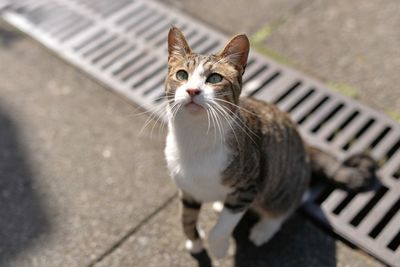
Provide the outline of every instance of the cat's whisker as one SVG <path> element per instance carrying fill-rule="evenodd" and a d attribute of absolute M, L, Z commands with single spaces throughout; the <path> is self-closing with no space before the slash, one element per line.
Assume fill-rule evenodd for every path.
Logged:
<path fill-rule="evenodd" d="M 220 135 L 220 130 L 217 118 L 213 109 L 211 105 L 209 106 L 210 110 L 210 113 L 213 119 L 214 131 L 214 142 L 217 142 L 217 130 Z"/>
<path fill-rule="evenodd" d="M 149 125 L 152 121 L 153 121 L 155 124 L 158 119 L 159 118 L 163 116 L 163 115 L 161 112 L 162 109 L 165 109 L 168 104 L 169 103 L 164 103 L 166 104 L 160 104 L 162 105 L 158 106 L 152 110 L 145 122 L 143 127 L 142 128 L 139 132 L 139 137 L 143 132 Z"/>
<path fill-rule="evenodd" d="M 161 130 L 162 128 L 163 123 L 162 122 L 165 115 L 163 116 L 158 116 L 154 123 L 152 127 L 151 133 L 150 135 L 152 139 L 154 128 L 155 130 L 156 125 L 158 125 L 159 133 L 160 134 L 162 134 Z"/>
<path fill-rule="evenodd" d="M 247 128 L 247 130 L 255 136 L 257 136 L 246 124 L 236 113 L 232 111 L 228 108 L 223 106 L 224 105 L 219 105 L 225 110 L 229 112 L 238 119 L 243 126 Z M 216 101 L 218 101 L 217 98 Z M 256 115 L 255 113 L 254 115 Z"/>
<path fill-rule="evenodd" d="M 218 117 L 220 121 L 221 127 L 222 129 L 225 128 L 223 123 L 223 119 L 227 120 L 226 119 L 226 117 L 225 119 L 222 113 L 219 117 L 218 115 Z M 226 143 L 226 140 L 225 131 L 223 131 L 223 142 Z M 215 112 L 220 114 L 218 111 L 217 107 L 215 110 Z"/>
<path fill-rule="evenodd" d="M 257 145 L 257 144 L 253 138 L 250 134 L 257 138 L 259 137 L 250 129 L 249 128 L 236 114 L 233 115 L 238 118 L 236 119 L 238 120 L 233 120 L 236 124 L 249 138 L 253 143 Z M 229 109 L 228 111 L 230 111 Z M 247 132 L 246 130 L 247 128 Z"/>
<path fill-rule="evenodd" d="M 175 100 L 171 99 L 172 100 L 168 101 L 168 105 L 170 105 L 171 107 L 169 108 L 173 111 L 171 113 L 173 118 L 174 117 L 175 117 L 176 113 L 177 111 L 178 113 L 179 105 L 179 100 L 177 103 Z M 162 133 L 164 131 L 167 124 L 165 123 L 160 122 L 159 127 L 159 133 Z M 167 119 L 168 121 L 168 113 L 164 115 Z M 175 110 L 176 108 L 175 114 L 174 116 L 174 108 Z M 161 120 L 158 119 L 156 122 Z M 172 106 L 171 105 L 172 103 Z M 173 119 L 174 121 L 174 118 Z"/>
<path fill-rule="evenodd" d="M 205 111 L 206 109 L 207 119 L 207 129 L 206 133 L 208 136 L 210 129 L 210 116 L 209 111 L 206 107 Z"/>
<path fill-rule="evenodd" d="M 165 108 L 166 104 L 174 100 L 172 99 L 168 99 L 164 96 L 161 97 L 155 100 L 160 100 L 165 99 L 166 102 L 162 102 L 158 105 L 153 107 L 148 108 L 141 106 L 140 105 L 136 107 L 134 112 L 132 113 L 134 114 L 129 114 L 129 116 L 135 116 L 133 117 L 139 116 L 150 113 L 153 113 L 155 110 L 160 109 L 160 110 Z M 135 112 L 140 109 L 145 110 L 140 112 Z"/>
<path fill-rule="evenodd" d="M 223 133 L 222 135 L 222 130 L 221 130 L 219 122 L 218 117 L 213 107 L 209 104 L 206 105 L 209 107 L 210 113 L 212 117 L 213 121 L 214 135 L 214 142 L 217 142 L 217 130 L 221 138 L 218 138 L 221 140 Z"/>
<path fill-rule="evenodd" d="M 152 139 L 152 137 L 153 133 L 156 126 L 158 124 L 160 132 L 163 127 L 166 127 L 162 124 L 164 123 L 157 124 L 161 121 L 161 120 L 168 119 L 168 114 L 164 114 L 166 113 L 161 111 L 165 110 L 168 106 L 171 106 L 170 109 L 177 108 L 175 107 L 180 106 L 179 102 L 184 99 L 182 96 L 181 98 L 171 99 L 164 98 L 167 100 L 161 104 L 153 108 L 152 108 L 148 111 L 141 113 L 144 114 L 149 113 L 149 117 L 146 120 L 143 127 L 142 128 L 139 132 L 140 136 L 146 128 L 153 122 L 154 123 L 152 127 L 150 135 Z"/>
<path fill-rule="evenodd" d="M 247 135 L 254 144 L 257 144 L 254 139 L 253 139 L 249 133 L 249 132 L 255 136 L 256 137 L 258 136 L 243 122 L 239 116 L 227 108 L 225 106 L 225 110 L 223 106 L 218 104 L 215 101 L 216 106 L 226 113 L 230 112 L 233 115 L 230 117 L 234 118 L 232 120 L 239 128 L 243 133 Z M 243 124 L 243 128 L 242 126 Z"/>
<path fill-rule="evenodd" d="M 221 120 L 221 117 L 218 115 L 221 113 L 219 113 L 217 108 L 213 108 L 214 112 L 215 112 L 216 118 L 217 118 L 220 131 L 219 130 L 221 138 L 220 140 L 224 143 L 225 143 L 225 137 L 223 129 L 223 127 L 224 129 L 223 124 Z"/>
<path fill-rule="evenodd" d="M 216 142 L 216 128 L 213 115 L 211 111 L 211 107 L 210 105 L 206 103 L 207 109 L 207 113 L 210 114 L 210 122 L 212 123 L 212 127 L 214 130 L 214 142 Z"/>
<path fill-rule="evenodd" d="M 216 111 L 217 111 L 221 114 L 222 118 L 224 118 L 228 124 L 231 129 L 236 141 L 238 145 L 239 147 L 240 145 L 240 144 L 235 131 L 232 125 L 231 120 L 232 122 L 232 117 L 226 112 L 222 109 L 220 107 L 216 106 Z"/>
<path fill-rule="evenodd" d="M 221 99 L 217 98 L 213 100 L 217 101 L 221 101 L 221 102 L 229 104 L 241 110 L 250 113 L 248 114 L 256 115 L 258 115 L 253 112 L 248 110 L 233 103 L 225 100 L 223 99 Z"/>
<path fill-rule="evenodd" d="M 147 114 L 151 114 L 158 110 L 166 109 L 164 108 L 167 106 L 168 102 L 164 102 L 154 107 L 150 107 L 149 110 L 144 111 L 137 113 L 129 114 L 129 115 L 134 117 L 143 115 Z M 145 109 L 145 107 L 139 106 L 134 110 L 143 109 Z"/>
<path fill-rule="evenodd" d="M 175 121 L 176 116 L 183 104 L 179 102 L 175 102 L 175 104 L 171 107 L 171 111 L 172 115 L 171 122 L 174 123 Z"/>

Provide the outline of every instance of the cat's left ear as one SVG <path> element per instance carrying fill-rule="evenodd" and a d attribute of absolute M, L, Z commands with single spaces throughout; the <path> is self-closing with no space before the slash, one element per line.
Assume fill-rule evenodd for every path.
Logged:
<path fill-rule="evenodd" d="M 234 36 L 225 46 L 222 51 L 218 53 L 218 55 L 225 58 L 232 63 L 242 68 L 243 73 L 246 66 L 247 62 L 250 44 L 248 38 L 245 34 L 240 34 L 235 36 Z"/>

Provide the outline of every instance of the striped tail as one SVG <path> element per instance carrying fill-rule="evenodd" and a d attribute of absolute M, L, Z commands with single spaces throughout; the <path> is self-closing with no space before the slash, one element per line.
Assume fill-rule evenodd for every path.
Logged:
<path fill-rule="evenodd" d="M 340 161 L 332 155 L 317 148 L 309 146 L 307 149 L 310 160 L 312 171 L 312 175 L 313 179 L 318 178 L 322 178 L 339 187 L 356 191 L 362 191 L 371 188 L 375 183 L 376 185 L 377 177 L 376 172 L 378 168 L 378 163 L 370 156 L 364 153 L 356 154 L 349 157 L 342 162 Z"/>

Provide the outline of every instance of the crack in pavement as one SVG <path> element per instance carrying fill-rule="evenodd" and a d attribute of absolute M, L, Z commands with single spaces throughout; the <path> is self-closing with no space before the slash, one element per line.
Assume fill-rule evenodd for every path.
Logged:
<path fill-rule="evenodd" d="M 170 197 L 150 214 L 135 226 L 132 228 L 108 249 L 106 250 L 99 256 L 88 264 L 86 267 L 93 267 L 100 262 L 110 255 L 120 247 L 133 235 L 144 226 L 154 217 L 160 212 L 164 209 L 167 208 L 178 195 L 178 193 L 175 193 Z"/>

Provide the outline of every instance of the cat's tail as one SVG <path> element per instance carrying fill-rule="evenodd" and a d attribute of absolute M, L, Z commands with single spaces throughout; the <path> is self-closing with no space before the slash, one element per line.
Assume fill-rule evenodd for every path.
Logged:
<path fill-rule="evenodd" d="M 310 159 L 313 179 L 319 178 L 323 178 L 329 182 L 334 184 L 337 186 L 356 191 L 364 190 L 372 187 L 377 181 L 376 172 L 378 168 L 378 163 L 370 156 L 364 153 L 356 154 L 349 157 L 343 161 L 340 161 L 332 155 L 317 148 L 309 146 L 307 149 Z"/>

